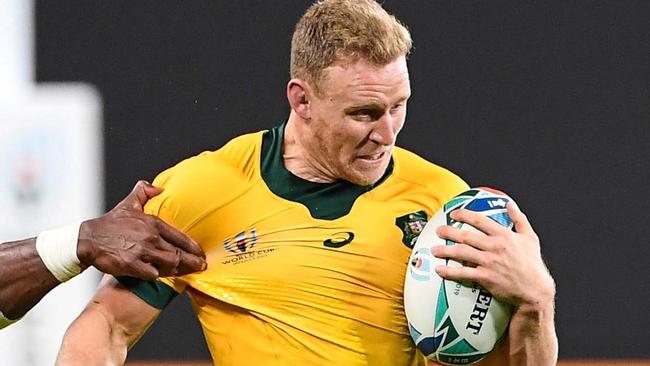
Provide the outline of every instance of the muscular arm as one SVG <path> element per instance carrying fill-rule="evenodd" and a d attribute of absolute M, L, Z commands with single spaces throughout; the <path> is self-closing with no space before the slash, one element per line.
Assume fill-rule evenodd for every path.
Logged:
<path fill-rule="evenodd" d="M 160 310 L 151 306 L 122 286 L 111 276 L 105 275 L 96 294 L 86 308 L 67 330 L 57 359 L 56 366 L 102 366 L 123 365 L 126 359 L 128 349 L 134 344 L 159 315 Z"/>
<path fill-rule="evenodd" d="M 76 255 L 82 268 L 93 266 L 106 273 L 136 277 L 151 280 L 159 276 L 181 275 L 205 269 L 205 263 L 201 249 L 192 239 L 168 225 L 156 217 L 143 214 L 143 207 L 147 200 L 162 191 L 141 180 L 126 198 L 110 211 L 101 217 L 85 221 L 80 225 L 76 251 Z M 0 311 L 6 319 L 19 319 L 56 286 L 60 283 L 44 264 L 36 248 L 36 238 L 0 244 Z M 0 320 L 0 329 L 4 326 Z"/>

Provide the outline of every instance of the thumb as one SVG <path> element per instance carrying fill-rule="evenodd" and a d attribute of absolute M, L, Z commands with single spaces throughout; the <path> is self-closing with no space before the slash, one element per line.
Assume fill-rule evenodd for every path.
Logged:
<path fill-rule="evenodd" d="M 141 185 L 146 197 L 144 200 L 139 202 L 143 205 L 150 199 L 156 196 L 162 192 L 163 190 L 162 188 L 153 186 L 152 184 L 145 180 L 141 180 L 136 183 L 136 185 L 133 190 L 135 190 Z"/>
<path fill-rule="evenodd" d="M 147 201 L 151 198 L 157 195 L 162 192 L 162 189 L 152 185 L 148 182 L 144 180 L 139 180 L 136 184 L 132 190 L 115 208 L 129 209 L 133 209 L 142 210 Z"/>

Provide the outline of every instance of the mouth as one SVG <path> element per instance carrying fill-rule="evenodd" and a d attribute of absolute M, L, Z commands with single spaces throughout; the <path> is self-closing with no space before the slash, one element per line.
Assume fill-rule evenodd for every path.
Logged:
<path fill-rule="evenodd" d="M 358 156 L 358 159 L 363 160 L 369 162 L 374 162 L 381 161 L 387 154 L 386 150 L 381 152 L 373 154 L 363 155 Z"/>

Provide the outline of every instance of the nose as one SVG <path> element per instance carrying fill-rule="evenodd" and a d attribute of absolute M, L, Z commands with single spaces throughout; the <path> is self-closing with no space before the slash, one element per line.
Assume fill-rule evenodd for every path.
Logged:
<path fill-rule="evenodd" d="M 399 131 L 398 121 L 397 118 L 389 113 L 385 113 L 383 116 L 374 122 L 372 131 L 369 137 L 370 140 L 378 144 L 378 145 L 389 146 L 395 143 L 397 134 Z"/>

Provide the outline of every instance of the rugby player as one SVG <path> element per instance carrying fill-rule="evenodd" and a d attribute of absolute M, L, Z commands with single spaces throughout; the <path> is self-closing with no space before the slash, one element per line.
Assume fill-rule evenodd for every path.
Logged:
<path fill-rule="evenodd" d="M 406 58 L 412 45 L 408 30 L 373 0 L 324 0 L 313 4 L 299 20 L 292 39 L 291 76 L 286 92 L 291 111 L 286 122 L 268 130 L 236 137 L 220 149 L 195 156 L 161 173 L 154 182 L 166 189 L 145 208 L 194 238 L 206 253 L 209 269 L 200 273 L 148 281 L 106 276 L 92 302 L 69 328 L 58 357 L 58 365 L 122 365 L 128 351 L 174 296 L 187 291 L 202 328 L 215 365 L 425 365 L 427 361 L 416 349 L 408 333 L 403 306 L 403 288 L 406 265 L 417 230 L 448 200 L 469 187 L 458 176 L 394 144 L 403 126 L 411 92 Z M 480 365 L 556 365 L 557 343 L 554 326 L 554 282 L 541 258 L 539 242 L 524 214 L 512 205 L 509 210 L 517 231 L 511 232 L 477 213 L 459 212 L 455 219 L 475 225 L 482 232 L 471 234 L 446 226 L 439 229 L 439 235 L 462 244 L 438 249 L 435 255 L 475 264 L 462 268 L 439 268 L 444 278 L 477 281 L 502 300 L 513 304 L 515 308 L 507 339 Z"/>

